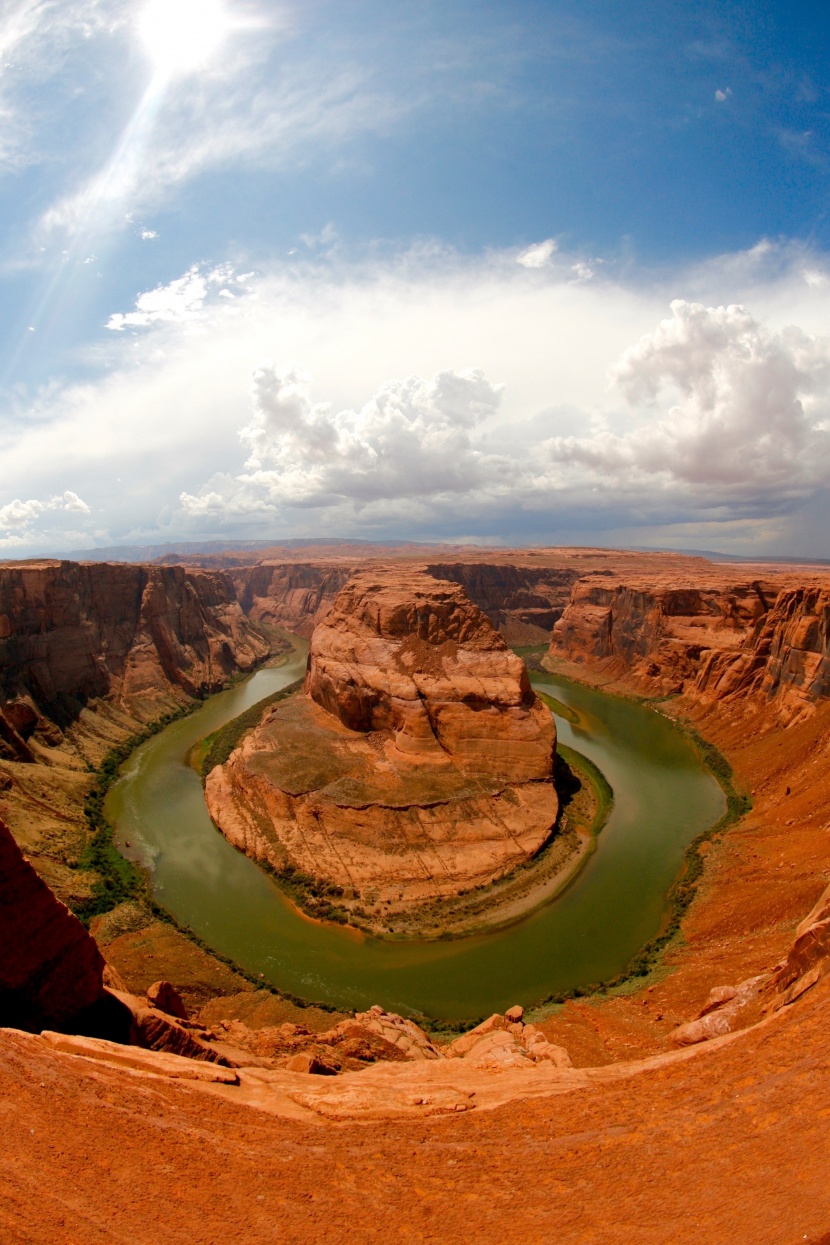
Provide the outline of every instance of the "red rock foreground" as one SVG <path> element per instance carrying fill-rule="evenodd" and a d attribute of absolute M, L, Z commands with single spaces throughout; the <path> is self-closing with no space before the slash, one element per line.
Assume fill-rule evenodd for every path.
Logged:
<path fill-rule="evenodd" d="M 404 906 L 488 883 L 532 857 L 551 838 L 559 805 L 552 778 L 556 736 L 553 718 L 532 690 L 524 665 L 459 586 L 398 568 L 356 575 L 342 591 L 312 639 L 305 695 L 274 706 L 224 765 L 207 775 L 206 794 L 211 815 L 232 843 L 278 870 L 289 867 L 377 903 Z"/>
<path fill-rule="evenodd" d="M 830 983 L 826 978 L 754 1029 L 647 1061 L 595 1069 L 476 1069 L 452 1060 L 381 1065 L 337 1078 L 225 1069 L 141 1051 L 127 1070 L 70 1042 L 0 1031 L 0 1116 L 7 1160 L 0 1173 L 0 1236 L 6 1245 L 103 1245 L 121 1241 L 144 1245 L 179 1237 L 207 1243 L 316 1242 L 501 1242 L 515 1235 L 528 1242 L 660 1245 L 706 1241 L 708 1245 L 819 1245 L 830 1240 L 830 1073 L 827 1056 Z"/>

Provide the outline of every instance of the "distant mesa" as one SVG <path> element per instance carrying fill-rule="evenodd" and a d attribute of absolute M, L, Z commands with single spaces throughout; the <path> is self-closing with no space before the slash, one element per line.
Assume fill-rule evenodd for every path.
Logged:
<path fill-rule="evenodd" d="M 338 594 L 330 611 L 313 632 L 304 692 L 272 707 L 226 762 L 207 775 L 206 793 L 211 815 L 228 839 L 254 858 L 279 871 L 294 871 L 393 911 L 494 881 L 535 855 L 552 835 L 559 805 L 553 781 L 556 735 L 553 719 L 531 688 L 526 667 L 460 586 L 419 571 L 396 567 L 356 573 Z"/>

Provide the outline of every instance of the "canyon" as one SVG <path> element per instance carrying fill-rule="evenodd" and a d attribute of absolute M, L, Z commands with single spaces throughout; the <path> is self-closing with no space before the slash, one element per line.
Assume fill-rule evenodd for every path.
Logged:
<path fill-rule="evenodd" d="M 128 998 L 147 1035 L 165 1029 L 161 1050 L 75 1034 L 30 1033 L 19 1015 L 4 1012 L 2 1108 L 15 1159 L 2 1176 L 4 1240 L 158 1240 L 158 1222 L 135 1214 L 134 1201 L 165 1206 L 165 1230 L 189 1230 L 196 1211 L 203 1239 L 219 1241 L 243 1221 L 247 1241 L 272 1240 L 275 1217 L 285 1240 L 379 1240 L 393 1222 L 404 1240 L 500 1240 L 519 1223 L 528 1238 L 608 1241 L 825 1242 L 830 1224 L 825 1162 L 830 1111 L 826 1032 L 830 1003 L 828 626 L 830 577 L 817 568 L 714 565 L 701 558 L 595 550 L 384 550 L 315 555 L 307 550 L 225 566 L 79 566 L 65 562 L 0 566 L 0 813 L 39 877 L 25 872 L 5 839 L 2 881 L 16 877 L 25 908 L 44 881 L 73 907 L 93 887 L 94 867 L 84 859 L 89 767 L 146 724 L 191 702 L 282 651 L 280 628 L 309 634 L 322 623 L 307 701 L 347 734 L 357 720 L 386 749 L 409 718 L 390 714 L 387 690 L 373 701 L 368 661 L 353 662 L 355 640 L 331 608 L 351 577 L 394 565 L 401 584 L 412 574 L 459 584 L 509 643 L 547 645 L 541 663 L 613 694 L 642 697 L 721 750 L 752 807 L 736 824 L 702 844 L 702 883 L 675 939 L 643 982 L 520 1016 L 494 1016 L 482 1030 L 449 1043 L 387 1013 L 326 1014 L 265 992 L 133 902 L 95 919 L 86 975 Z M 176 1027 L 215 1057 L 183 1057 L 171 1048 Z M 188 1017 L 160 1019 L 167 994 L 158 982 L 171 981 Z M 4 941 L 6 992 L 21 953 Z M 376 702 L 387 716 L 381 728 L 372 717 Z M 359 695 L 338 695 L 350 678 Z"/>

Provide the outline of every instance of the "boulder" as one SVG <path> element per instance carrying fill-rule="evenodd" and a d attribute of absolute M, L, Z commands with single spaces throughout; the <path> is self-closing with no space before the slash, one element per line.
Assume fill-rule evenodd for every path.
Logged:
<path fill-rule="evenodd" d="M 189 1017 L 186 1008 L 177 990 L 167 981 L 159 981 L 149 986 L 146 992 L 147 1000 L 150 1006 L 175 1018 L 186 1021 Z"/>

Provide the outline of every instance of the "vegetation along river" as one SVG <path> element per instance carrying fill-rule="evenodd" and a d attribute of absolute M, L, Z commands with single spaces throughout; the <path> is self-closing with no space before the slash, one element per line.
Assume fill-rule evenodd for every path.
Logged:
<path fill-rule="evenodd" d="M 614 806 L 593 855 L 565 893 L 510 927 L 453 941 L 397 942 L 366 938 L 340 926 L 313 923 L 298 913 L 273 880 L 227 842 L 208 817 L 199 776 L 186 760 L 190 747 L 256 702 L 299 678 L 305 667 L 305 645 L 283 667 L 263 669 L 243 683 L 211 698 L 190 716 L 174 723 L 134 751 L 108 796 L 107 809 L 120 849 L 148 869 L 155 899 L 211 946 L 274 986 L 312 1000 L 358 1009 L 377 1003 L 398 1012 L 448 1019 L 474 1018 L 617 975 L 659 928 L 666 909 L 666 894 L 682 866 L 687 844 L 720 817 L 726 804 L 721 789 L 686 737 L 663 716 L 642 706 L 547 674 L 533 674 L 534 685 L 578 712 L 579 725 L 557 718 L 560 741 L 592 759 L 614 789 Z"/>

